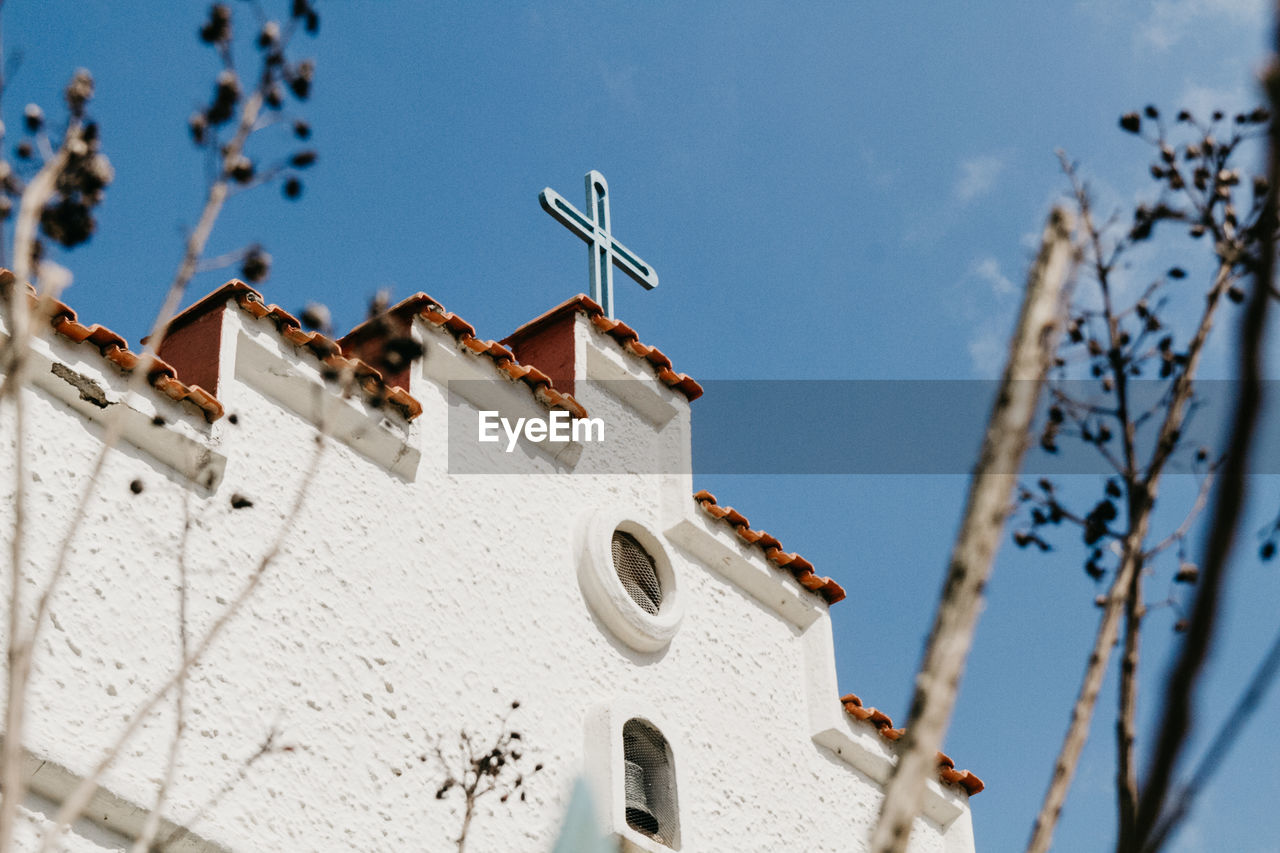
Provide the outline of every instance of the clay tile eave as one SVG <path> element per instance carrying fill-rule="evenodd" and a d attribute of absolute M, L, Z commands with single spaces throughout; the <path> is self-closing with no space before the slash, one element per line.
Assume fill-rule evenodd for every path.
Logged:
<path fill-rule="evenodd" d="M 849 716 L 859 721 L 869 722 L 876 727 L 878 735 L 887 740 L 896 742 L 906 734 L 906 728 L 894 728 L 888 715 L 873 707 L 864 707 L 860 698 L 855 694 L 849 693 L 840 698 L 843 709 Z M 937 777 L 942 783 L 961 786 L 970 797 L 984 790 L 985 785 L 979 777 L 967 770 L 959 771 L 955 769 L 954 762 L 946 753 L 936 752 L 936 769 Z"/>
<path fill-rule="evenodd" d="M 832 579 L 816 575 L 812 564 L 798 554 L 788 553 L 783 550 L 779 541 L 764 531 L 751 529 L 747 518 L 732 507 L 718 505 L 715 496 L 705 490 L 701 490 L 693 495 L 695 502 L 706 514 L 731 526 L 737 535 L 748 544 L 758 547 L 767 559 L 779 568 L 788 571 L 805 589 L 822 597 L 828 606 L 837 603 L 846 597 L 845 590 Z"/>
<path fill-rule="evenodd" d="M 661 382 L 684 396 L 691 402 L 702 395 L 703 389 L 696 381 L 684 374 L 675 373 L 670 358 L 657 348 L 640 343 L 636 331 L 620 320 L 606 318 L 601 306 L 584 294 L 578 294 L 539 316 L 523 324 L 500 342 L 506 346 L 514 347 L 546 326 L 567 314 L 579 312 L 585 315 L 597 329 L 613 338 L 627 354 L 645 361 L 652 366 Z"/>

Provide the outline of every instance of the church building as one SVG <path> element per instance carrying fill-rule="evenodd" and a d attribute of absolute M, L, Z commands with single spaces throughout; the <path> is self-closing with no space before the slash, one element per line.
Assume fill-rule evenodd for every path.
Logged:
<path fill-rule="evenodd" d="M 27 370 L 24 613 L 32 615 L 82 492 L 93 489 L 38 639 L 23 740 L 30 793 L 23 808 L 19 850 L 36 850 L 38 836 L 144 702 L 164 692 L 102 776 L 96 797 L 60 843 L 69 851 L 129 850 L 165 788 L 156 849 L 178 851 L 457 851 L 486 851 L 546 853 L 552 849 L 577 779 L 591 790 L 602 829 L 621 851 L 701 853 L 865 851 L 902 731 L 883 713 L 837 687 L 830 609 L 858 591 L 855 579 L 832 580 L 716 495 L 694 489 L 691 461 L 691 410 L 703 389 L 611 313 L 611 264 L 651 269 L 608 235 L 606 207 L 588 214 L 560 212 L 601 257 L 593 295 L 572 298 L 496 341 L 421 292 L 338 338 L 313 331 L 244 282 L 232 281 L 188 306 L 170 323 L 156 362 L 146 362 L 113 331 L 85 323 L 61 301 L 41 315 Z M 916 853 L 967 853 L 975 849 L 969 802 L 983 782 L 941 753 L 910 843 Z M 15 446 L 11 405 L 0 416 L 0 481 L 11 500 Z M 467 768 L 480 767 L 497 786 L 491 796 L 466 797 Z M 214 632 L 186 679 L 170 676 Z M 119 434 L 91 485 L 105 435 Z"/>

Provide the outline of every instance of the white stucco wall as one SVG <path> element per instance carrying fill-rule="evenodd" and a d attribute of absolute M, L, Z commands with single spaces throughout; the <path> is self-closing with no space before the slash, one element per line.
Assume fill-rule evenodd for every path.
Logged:
<path fill-rule="evenodd" d="M 512 720 L 542 771 L 527 784 L 527 802 L 481 800 L 468 850 L 549 851 L 574 778 L 602 761 L 601 719 L 641 715 L 657 723 L 676 753 L 683 851 L 845 851 L 865 849 L 891 753 L 870 725 L 847 719 L 838 705 L 826 604 L 703 515 L 692 499 L 689 473 L 589 474 L 631 457 L 643 469 L 657 453 L 688 460 L 688 403 L 655 382 L 652 394 L 675 412 L 660 426 L 613 397 L 583 386 L 578 399 L 609 425 L 605 445 L 586 444 L 572 469 L 551 452 L 525 447 L 497 462 L 522 474 L 450 474 L 449 395 L 440 378 L 493 378 L 490 404 L 513 417 L 547 413 L 525 386 L 500 380 L 485 357 L 461 352 L 447 334 L 418 321 L 414 333 L 428 345 L 411 390 L 425 410 L 413 424 L 319 388 L 314 359 L 282 342 L 271 325 L 231 309 L 223 332 L 225 375 L 217 396 L 237 420 L 206 425 L 198 412 L 147 395 L 132 402 L 144 415 L 165 414 L 156 436 L 175 432 L 210 450 L 220 474 L 209 489 L 151 452 L 146 434 L 110 453 L 40 641 L 25 746 L 73 776 L 88 774 L 101 749 L 177 662 L 178 580 L 187 577 L 191 637 L 215 620 L 272 545 L 315 451 L 314 403 L 342 407 L 341 438 L 328 440 L 302 509 L 254 595 L 195 671 L 188 687 L 188 723 L 165 816 L 183 824 L 226 783 L 274 725 L 292 752 L 263 757 L 192 830 L 216 847 L 239 851 L 452 850 L 460 819 L 458 798 L 435 799 L 442 773 L 430 757 L 432 740 L 464 728 L 487 738 L 513 699 L 523 704 Z M 585 602 L 580 582 L 582 523 L 603 507 L 627 513 L 662 541 L 684 600 L 684 617 L 667 647 L 640 653 L 623 643 Z M 102 411 L 69 407 L 46 376 L 28 390 L 27 603 L 30 608 L 100 444 Z M 120 802 L 150 807 L 173 733 L 172 701 L 146 723 L 105 778 L 104 787 Z M 965 794 L 934 784 L 930 815 L 917 823 L 913 851 L 959 853 L 973 847 Z M 38 344 L 44 361 L 68 363 L 116 395 L 125 381 L 90 349 L 55 338 Z M 0 501 L 12 502 L 13 423 L 8 409 L 0 414 Z M 582 324 L 579 343 L 619 362 L 616 344 Z M 80 832 L 68 850 L 114 849 L 109 838 Z M 232 509 L 232 493 L 252 499 L 251 508 Z"/>

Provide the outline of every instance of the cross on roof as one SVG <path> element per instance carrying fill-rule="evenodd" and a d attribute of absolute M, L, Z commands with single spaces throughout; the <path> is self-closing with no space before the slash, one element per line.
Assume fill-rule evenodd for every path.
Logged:
<path fill-rule="evenodd" d="M 585 175 L 587 216 L 580 212 L 548 186 L 539 195 L 542 208 L 589 245 L 590 297 L 602 306 L 608 318 L 614 319 L 612 266 L 616 266 L 645 288 L 652 289 L 659 285 L 656 272 L 611 235 L 609 198 L 607 182 L 600 172 L 593 170 Z"/>

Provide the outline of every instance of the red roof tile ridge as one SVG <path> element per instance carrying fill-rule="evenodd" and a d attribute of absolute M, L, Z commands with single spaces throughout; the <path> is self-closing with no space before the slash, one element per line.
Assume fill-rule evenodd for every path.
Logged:
<path fill-rule="evenodd" d="M 805 588 L 820 595 L 831 605 L 845 599 L 845 590 L 833 579 L 816 575 L 812 564 L 799 555 L 784 552 L 776 538 L 761 530 L 752 530 L 747 518 L 733 508 L 718 505 L 715 496 L 706 490 L 700 490 L 692 496 L 707 514 L 732 526 L 739 537 L 748 543 L 759 547 L 769 561 L 791 573 Z"/>
<path fill-rule="evenodd" d="M 645 360 L 653 367 L 659 381 L 683 394 L 691 402 L 703 394 L 702 386 L 686 374 L 676 373 L 672 368 L 672 362 L 660 349 L 640 343 L 636 332 L 620 320 L 609 320 L 601 306 L 585 294 L 579 294 L 520 326 L 515 332 L 503 339 L 504 343 L 520 337 L 528 329 L 571 311 L 584 313 L 597 329 L 615 339 L 622 348 L 631 355 Z"/>
<path fill-rule="evenodd" d="M 101 325 L 86 326 L 79 322 L 77 312 L 68 305 L 56 299 L 48 299 L 43 307 L 56 334 L 78 345 L 86 342 L 98 348 L 99 355 L 125 373 L 133 373 L 145 360 L 148 384 L 158 392 L 176 402 L 186 402 L 198 408 L 209 423 L 223 417 L 224 408 L 212 393 L 196 385 L 187 385 L 178 379 L 174 368 L 154 354 L 144 355 L 131 351 L 124 337 Z M 25 284 L 32 307 L 40 306 L 40 296 L 30 284 Z M 0 269 L 0 284 L 9 285 L 15 280 L 8 269 Z"/>
<path fill-rule="evenodd" d="M 431 325 L 447 330 L 466 351 L 478 356 L 488 356 L 502 374 L 513 381 L 525 384 L 532 390 L 536 399 L 547 407 L 564 409 L 577 418 L 587 418 L 587 411 L 573 396 L 556 390 L 551 378 L 534 366 L 521 364 L 511 350 L 501 342 L 479 338 L 473 326 L 458 315 L 446 310 L 440 302 L 424 292 L 418 292 L 391 307 L 386 313 L 401 316 L 418 316 Z M 372 332 L 372 319 L 357 326 L 338 340 L 344 350 Z"/>
<path fill-rule="evenodd" d="M 891 741 L 897 741 L 906 733 L 904 728 L 894 728 L 890 717 L 878 709 L 865 707 L 860 698 L 855 694 L 850 693 L 841 697 L 840 701 L 846 713 L 858 720 L 872 723 L 881 737 Z M 980 778 L 968 770 L 957 771 L 953 760 L 945 753 L 937 752 L 936 760 L 939 777 L 943 782 L 961 785 L 971 797 L 983 790 L 985 786 Z"/>
<path fill-rule="evenodd" d="M 339 343 L 319 332 L 307 332 L 297 318 L 277 305 L 266 302 L 261 292 L 241 280 L 233 279 L 178 313 L 166 328 L 167 335 L 231 300 L 242 310 L 256 318 L 266 318 L 272 322 L 283 340 L 296 347 L 307 349 L 330 371 L 349 370 L 363 394 L 373 403 L 387 402 L 395 408 L 409 421 L 422 414 L 422 406 L 406 389 L 385 383 L 381 372 L 361 359 L 345 356 Z"/>

